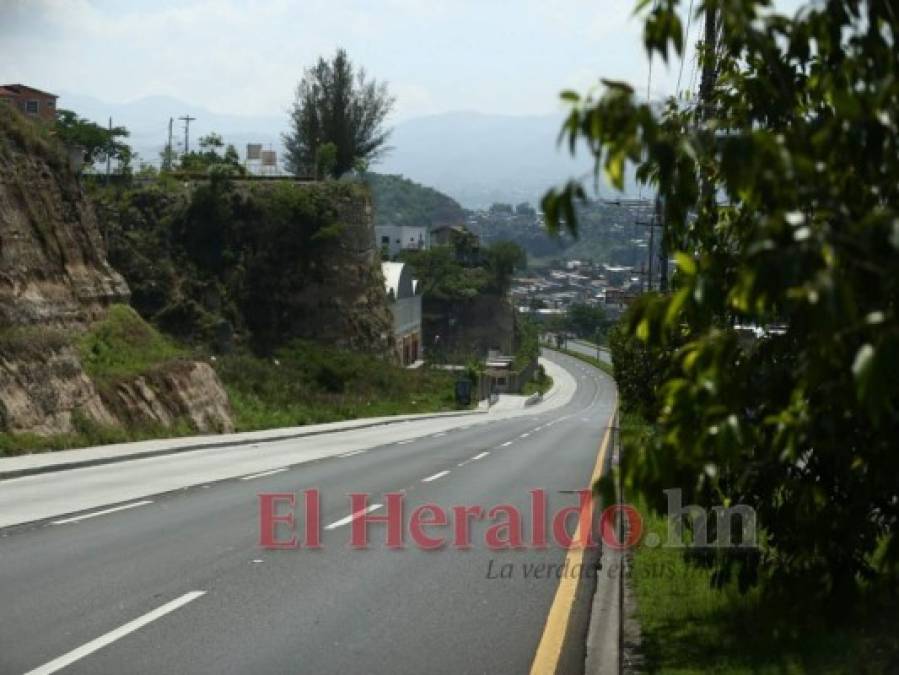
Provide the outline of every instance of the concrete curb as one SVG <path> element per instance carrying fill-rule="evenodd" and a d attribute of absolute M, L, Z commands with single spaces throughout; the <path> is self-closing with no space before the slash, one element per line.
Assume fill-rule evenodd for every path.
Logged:
<path fill-rule="evenodd" d="M 484 414 L 488 411 L 477 410 L 452 411 L 430 414 L 413 417 L 404 416 L 395 420 L 380 418 L 376 421 L 335 429 L 316 429 L 288 434 L 281 434 L 241 439 L 219 440 L 200 442 L 189 442 L 190 437 L 184 438 L 189 444 L 171 447 L 119 455 L 72 461 L 62 461 L 58 463 L 5 471 L 0 470 L 0 481 L 14 478 L 103 465 L 175 454 L 193 451 L 280 441 L 320 435 L 353 431 L 386 425 L 398 424 L 413 421 L 464 416 L 475 414 Z M 41 453 L 41 457 L 53 453 Z M 246 432 L 252 434 L 258 432 Z"/>

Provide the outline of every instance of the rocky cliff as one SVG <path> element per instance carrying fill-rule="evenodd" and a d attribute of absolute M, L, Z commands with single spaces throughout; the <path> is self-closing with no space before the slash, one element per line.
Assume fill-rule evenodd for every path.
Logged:
<path fill-rule="evenodd" d="M 330 181 L 312 184 L 281 181 L 274 183 L 220 180 L 183 184 L 163 180 L 145 187 L 121 191 L 107 191 L 98 201 L 101 224 L 109 234 L 111 262 L 124 274 L 133 292 L 132 304 L 145 319 L 183 340 L 226 353 L 241 345 L 265 355 L 297 338 L 388 357 L 391 353 L 391 322 L 383 287 L 379 253 L 374 246 L 373 219 L 370 195 L 364 185 Z"/>
<path fill-rule="evenodd" d="M 226 430 L 232 427 L 224 388 L 206 364 L 178 361 L 148 365 L 147 371 L 118 379 L 108 387 L 98 387 L 96 377 L 85 372 L 83 341 L 97 323 L 105 322 L 111 305 L 128 301 L 129 289 L 123 278 L 109 265 L 94 209 L 68 165 L 67 156 L 47 129 L 25 119 L 7 106 L 0 106 L 0 432 L 69 433 L 86 424 L 104 427 L 189 425 L 198 430 Z"/>

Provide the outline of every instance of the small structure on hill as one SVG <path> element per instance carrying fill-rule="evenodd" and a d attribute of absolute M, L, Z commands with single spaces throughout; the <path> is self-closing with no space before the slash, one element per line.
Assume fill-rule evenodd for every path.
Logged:
<path fill-rule="evenodd" d="M 23 115 L 40 119 L 49 122 L 54 122 L 56 113 L 56 103 L 58 96 L 38 89 L 21 84 L 0 85 L 0 102 L 9 104 L 18 109 Z"/>

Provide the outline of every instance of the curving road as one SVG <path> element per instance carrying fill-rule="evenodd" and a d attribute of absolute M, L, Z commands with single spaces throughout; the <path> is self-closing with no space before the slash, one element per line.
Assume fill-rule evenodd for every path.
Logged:
<path fill-rule="evenodd" d="M 0 481 L 0 622 L 0 673 L 117 673 L 527 673 L 550 634 L 557 633 L 556 672 L 581 672 L 592 584 L 588 574 L 576 587 L 560 628 L 558 618 L 559 570 L 569 552 L 551 543 L 545 550 L 528 545 L 535 532 L 526 514 L 520 550 L 493 550 L 485 544 L 486 532 L 498 519 L 470 520 L 471 548 L 419 549 L 406 526 L 403 549 L 387 549 L 385 525 L 370 525 L 371 547 L 358 551 L 349 546 L 352 527 L 349 493 L 367 493 L 372 517 L 385 515 L 388 493 L 403 494 L 405 524 L 416 507 L 430 502 L 443 508 L 510 505 L 529 515 L 533 490 L 545 490 L 549 513 L 578 503 L 575 491 L 586 487 L 599 461 L 605 436 L 617 395 L 607 375 L 575 359 L 549 352 L 557 391 L 538 407 L 500 413 L 425 419 L 265 443 L 249 443 Z M 296 493 L 298 529 L 303 542 L 303 490 L 320 491 L 322 548 L 273 550 L 260 547 L 259 493 Z M 428 534 L 454 538 L 453 522 L 427 528 Z M 288 527 L 281 525 L 275 533 L 287 539 Z M 588 550 L 584 563 L 590 564 L 597 552 Z"/>

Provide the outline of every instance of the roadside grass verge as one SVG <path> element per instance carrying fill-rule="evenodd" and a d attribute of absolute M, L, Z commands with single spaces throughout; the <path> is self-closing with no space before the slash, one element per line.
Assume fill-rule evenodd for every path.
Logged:
<path fill-rule="evenodd" d="M 774 598 L 760 585 L 741 595 L 734 582 L 720 590 L 712 587 L 712 570 L 687 563 L 682 549 L 640 545 L 634 550 L 630 581 L 636 597 L 636 612 L 642 635 L 641 649 L 646 672 L 689 674 L 711 672 L 729 674 L 756 673 L 873 673 L 896 672 L 899 649 L 899 613 L 895 593 L 874 593 L 862 603 L 865 609 L 835 616 L 833 611 L 807 602 Z M 644 516 L 644 538 L 652 532 L 663 542 L 667 540 L 667 517 L 648 511 L 645 503 L 637 499 L 636 506 Z M 625 414 L 620 418 L 624 457 L 646 427 L 638 416 Z"/>
<path fill-rule="evenodd" d="M 451 372 L 425 367 L 409 370 L 371 355 L 352 352 L 305 341 L 298 341 L 280 350 L 271 359 L 245 354 L 228 355 L 217 360 L 215 367 L 229 394 L 238 431 L 319 423 L 375 416 L 430 412 L 456 409 L 454 394 L 455 375 Z"/>
<path fill-rule="evenodd" d="M 456 410 L 454 388 L 456 373 L 427 367 L 409 370 L 374 356 L 301 341 L 281 349 L 270 359 L 246 353 L 228 355 L 210 361 L 229 394 L 237 432 L 336 421 L 368 417 Z M 41 352 L 73 344 L 77 349 L 85 370 L 101 392 L 107 392 L 129 378 L 149 374 L 177 360 L 195 356 L 192 351 L 171 340 L 142 319 L 130 306 L 112 305 L 107 316 L 78 338 L 46 329 L 11 329 L 0 332 L 0 350 L 10 358 L 39 356 Z M 121 427 L 103 426 L 77 413 L 73 416 L 71 433 L 47 434 L 0 432 L 0 457 L 107 444 L 191 435 L 197 433 L 186 419 L 170 427 L 149 424 Z"/>
<path fill-rule="evenodd" d="M 552 388 L 553 382 L 552 376 L 544 375 L 543 378 L 528 382 L 521 388 L 521 394 L 524 395 L 529 396 L 536 393 L 544 394 Z"/>
<path fill-rule="evenodd" d="M 9 457 L 29 454 L 137 441 L 188 436 L 198 433 L 187 420 L 183 420 L 170 427 L 159 425 L 143 425 L 126 428 L 103 425 L 76 414 L 73 419 L 74 430 L 69 433 L 45 435 L 30 433 L 20 433 L 0 432 L 0 457 Z"/>

